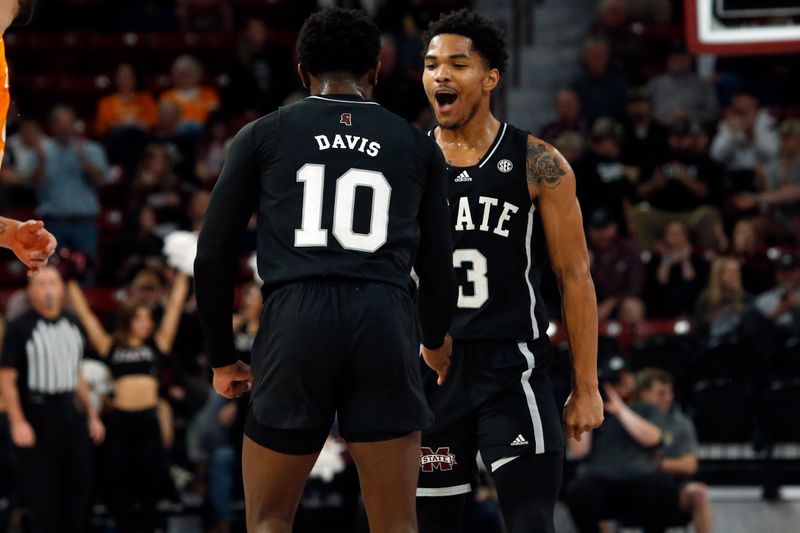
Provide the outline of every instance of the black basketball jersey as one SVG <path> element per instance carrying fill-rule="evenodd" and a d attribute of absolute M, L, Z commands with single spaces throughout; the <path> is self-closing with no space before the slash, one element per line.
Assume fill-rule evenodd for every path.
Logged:
<path fill-rule="evenodd" d="M 458 303 L 451 329 L 452 336 L 458 340 L 533 340 L 546 335 L 548 321 L 539 286 L 543 269 L 549 265 L 541 220 L 529 193 L 526 175 L 527 133 L 509 124 L 501 124 L 497 137 L 480 162 L 472 167 L 449 167 L 448 193 L 454 249 L 453 261 L 459 285 Z"/>
<path fill-rule="evenodd" d="M 352 96 L 310 96 L 243 127 L 232 144 L 220 179 L 215 187 L 200 237 L 195 268 L 198 299 L 204 310 L 201 314 L 214 365 L 219 361 L 232 361 L 232 333 L 209 331 L 220 326 L 218 305 L 228 310 L 227 291 L 218 287 L 223 258 L 221 248 L 231 248 L 230 238 L 246 224 L 251 212 L 257 207 L 257 243 L 258 271 L 267 291 L 300 280 L 352 280 L 386 282 L 410 291 L 413 265 L 428 287 L 419 286 L 424 343 L 435 348 L 441 342 L 450 318 L 447 288 L 455 289 L 450 261 L 451 239 L 447 225 L 446 170 L 443 158 L 434 141 L 402 119 L 374 103 Z"/>

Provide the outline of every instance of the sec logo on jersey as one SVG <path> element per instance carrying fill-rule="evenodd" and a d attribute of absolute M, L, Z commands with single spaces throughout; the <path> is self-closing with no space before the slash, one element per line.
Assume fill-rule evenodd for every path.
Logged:
<path fill-rule="evenodd" d="M 347 126 L 352 126 L 352 118 L 351 113 L 342 113 L 340 120 L 340 124 L 344 124 Z"/>
<path fill-rule="evenodd" d="M 510 172 L 513 168 L 513 164 L 510 160 L 506 159 L 502 159 L 502 160 L 498 162 L 497 166 L 498 170 L 504 173 L 506 173 Z"/>

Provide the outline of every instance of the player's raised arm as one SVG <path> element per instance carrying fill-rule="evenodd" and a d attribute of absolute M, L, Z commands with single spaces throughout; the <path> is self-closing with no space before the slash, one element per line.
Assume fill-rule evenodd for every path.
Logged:
<path fill-rule="evenodd" d="M 194 269 L 198 313 L 203 329 L 212 369 L 235 364 L 237 360 L 234 350 L 233 334 L 230 317 L 233 313 L 233 307 L 236 259 L 242 237 L 250 217 L 256 207 L 259 195 L 259 186 L 255 156 L 255 122 L 242 129 L 232 142 L 220 177 L 211 195 L 209 205 L 199 237 Z"/>
<path fill-rule="evenodd" d="M 590 267 L 580 207 L 576 197 L 576 182 L 574 174 L 567 161 L 553 147 L 529 135 L 526 170 L 529 190 L 540 212 L 552 267 L 557 277 L 562 297 L 562 314 L 572 355 L 573 372 L 572 381 L 572 392 L 567 402 L 564 415 L 567 437 L 580 438 L 580 434 L 601 425 L 603 418 L 603 405 L 598 388 L 597 365 L 598 316 L 595 290 L 590 273 Z"/>
<path fill-rule="evenodd" d="M 437 147 L 430 141 L 431 149 L 433 153 L 428 166 L 428 179 L 419 213 L 420 241 L 415 268 L 420 280 L 418 301 L 423 344 L 426 349 L 424 354 L 429 365 L 439 373 L 442 382 L 450 359 L 449 348 L 442 355 L 443 361 L 438 363 L 430 358 L 436 356 L 431 351 L 442 347 L 452 319 L 458 296 L 458 289 L 453 268 L 452 254 L 453 250 L 447 202 L 446 183 L 447 172 L 443 156 Z"/>

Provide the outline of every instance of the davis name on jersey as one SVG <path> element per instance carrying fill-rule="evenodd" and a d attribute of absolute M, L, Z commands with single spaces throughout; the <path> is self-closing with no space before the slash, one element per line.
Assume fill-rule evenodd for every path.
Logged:
<path fill-rule="evenodd" d="M 332 143 L 327 135 L 318 135 L 314 137 L 317 142 L 320 150 L 337 149 L 341 149 L 356 150 L 375 158 L 379 153 L 381 146 L 378 142 L 368 140 L 370 139 L 354 135 L 346 135 L 334 134 Z"/>

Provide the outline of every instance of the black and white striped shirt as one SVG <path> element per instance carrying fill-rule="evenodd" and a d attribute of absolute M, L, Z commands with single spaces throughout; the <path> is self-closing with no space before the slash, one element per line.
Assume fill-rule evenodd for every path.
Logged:
<path fill-rule="evenodd" d="M 74 392 L 77 386 L 81 361 L 84 353 L 85 342 L 83 334 L 78 322 L 71 314 L 65 313 L 56 320 L 45 319 L 32 310 L 27 312 L 8 324 L 6 335 L 0 360 L 0 366 L 13 368 L 18 371 L 17 385 L 23 400 L 26 393 L 43 394 L 48 395 Z"/>

